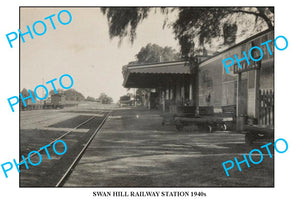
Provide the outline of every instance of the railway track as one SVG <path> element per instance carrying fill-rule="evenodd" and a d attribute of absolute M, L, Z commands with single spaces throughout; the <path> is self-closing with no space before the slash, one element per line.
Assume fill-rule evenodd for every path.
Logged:
<path fill-rule="evenodd" d="M 47 159 L 47 154 L 44 149 L 38 151 L 41 156 L 43 160 L 41 164 L 35 167 L 32 166 L 27 170 L 23 167 L 20 168 L 20 187 L 61 187 L 72 171 L 97 133 L 102 127 L 105 122 L 109 116 L 111 112 L 105 112 L 103 116 L 90 116 L 84 121 L 80 123 L 69 131 L 56 138 L 49 143 L 48 144 L 52 145 L 55 141 L 59 140 L 63 140 L 67 144 L 68 150 L 64 155 L 60 156 L 55 155 L 53 151 L 49 151 L 50 155 L 52 158 L 51 160 Z M 38 157 L 35 153 L 30 156 L 31 161 L 38 161 Z M 75 131 L 78 129 L 88 129 L 87 133 L 79 133 Z"/>
<path fill-rule="evenodd" d="M 71 174 L 72 170 L 76 165 L 91 142 L 97 133 L 102 127 L 106 120 L 109 116 L 111 112 L 107 113 L 107 114 L 103 120 L 92 135 L 91 136 L 87 142 L 84 146 L 83 148 L 76 157 L 72 163 L 68 168 L 67 170 L 57 183 L 55 186 L 57 187 L 61 187 L 69 175 Z"/>
<path fill-rule="evenodd" d="M 97 116 L 92 116 L 92 117 L 81 123 L 75 127 L 71 130 L 65 133 L 59 137 L 58 137 L 50 142 L 49 145 L 52 145 L 54 142 L 63 138 L 67 135 L 69 134 L 80 127 L 96 117 Z M 41 153 L 42 150 L 35 150 L 39 153 Z M 36 155 L 38 154 L 36 153 L 35 153 L 30 156 L 32 157 Z M 28 157 L 26 157 L 25 160 L 28 160 Z M 23 161 L 20 162 L 23 163 Z M 46 145 L 48 145 L 47 143 Z"/>

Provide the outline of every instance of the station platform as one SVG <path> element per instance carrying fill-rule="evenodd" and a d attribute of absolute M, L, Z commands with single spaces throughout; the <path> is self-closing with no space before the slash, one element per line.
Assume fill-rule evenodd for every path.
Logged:
<path fill-rule="evenodd" d="M 160 111 L 154 111 L 143 108 L 121 108 L 114 109 L 102 128 L 97 134 L 89 146 L 64 185 L 64 187 L 192 187 L 253 186 L 272 187 L 274 184 L 273 159 L 265 158 L 261 164 L 251 166 L 249 169 L 246 164 L 241 166 L 243 170 L 240 172 L 236 167 L 229 171 L 230 177 L 226 176 L 222 165 L 223 161 L 232 160 L 236 157 L 242 159 L 242 154 L 249 152 L 256 147 L 245 144 L 244 135 L 231 132 L 223 132 L 201 133 L 193 129 L 189 129 L 181 132 L 176 131 L 175 126 L 161 126 L 162 119 Z"/>

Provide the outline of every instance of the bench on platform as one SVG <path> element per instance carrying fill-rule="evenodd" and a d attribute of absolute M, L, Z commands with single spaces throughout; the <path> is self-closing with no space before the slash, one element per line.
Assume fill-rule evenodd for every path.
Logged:
<path fill-rule="evenodd" d="M 204 130 L 208 132 L 212 132 L 214 130 L 228 130 L 232 128 L 232 130 L 234 125 L 235 119 L 235 109 L 236 111 L 235 105 L 233 106 L 226 106 L 222 107 L 222 113 L 214 113 L 214 109 L 213 106 L 200 106 L 198 110 L 199 111 L 199 115 L 191 117 L 183 117 L 177 116 L 174 118 L 176 129 L 179 131 L 183 130 L 183 127 L 189 125 L 196 125 L 199 129 L 200 130 Z"/>
<path fill-rule="evenodd" d="M 178 106 L 172 105 L 174 106 L 170 106 L 170 112 L 166 113 L 165 113 L 161 115 L 163 119 L 162 121 L 162 125 L 171 124 L 171 125 L 174 124 L 174 118 L 177 117 L 192 117 L 195 115 L 195 111 L 196 107 L 194 106 Z"/>

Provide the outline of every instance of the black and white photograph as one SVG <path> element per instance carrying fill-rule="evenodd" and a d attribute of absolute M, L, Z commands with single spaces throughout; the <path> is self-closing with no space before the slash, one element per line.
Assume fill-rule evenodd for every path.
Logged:
<path fill-rule="evenodd" d="M 109 7 L 105 8 L 93 7 L 54 8 L 48 7 L 20 7 L 21 32 L 25 32 L 27 26 L 36 20 L 44 20 L 33 25 L 30 33 L 23 35 L 25 42 L 20 44 L 20 88 L 23 99 L 20 99 L 20 153 L 27 159 L 29 169 L 23 163 L 20 174 L 20 187 L 226 187 L 274 187 L 274 146 L 260 147 L 274 140 L 274 53 L 274 7 Z M 31 33 L 36 38 L 30 40 Z"/>

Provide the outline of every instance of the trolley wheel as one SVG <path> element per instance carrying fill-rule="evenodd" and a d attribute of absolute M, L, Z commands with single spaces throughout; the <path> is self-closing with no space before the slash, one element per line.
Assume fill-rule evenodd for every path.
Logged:
<path fill-rule="evenodd" d="M 180 131 L 184 130 L 183 129 L 183 125 L 177 124 L 175 125 L 177 130 Z"/>
<path fill-rule="evenodd" d="M 254 134 L 247 132 L 245 135 L 245 140 L 246 144 L 251 145 L 252 145 L 256 138 Z"/>
<path fill-rule="evenodd" d="M 206 128 L 207 127 L 203 124 L 198 124 L 197 126 L 199 131 L 204 131 Z"/>
<path fill-rule="evenodd" d="M 222 131 L 226 131 L 228 128 L 227 124 L 222 124 L 221 127 Z"/>
<path fill-rule="evenodd" d="M 213 129 L 212 125 L 206 124 L 198 124 L 197 126 L 199 131 L 203 132 L 207 132 L 210 133 L 214 130 Z"/>
<path fill-rule="evenodd" d="M 212 133 L 213 129 L 214 128 L 210 125 L 208 125 L 207 128 L 208 132 L 211 133 Z"/>

